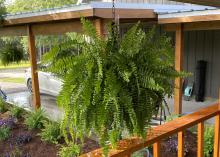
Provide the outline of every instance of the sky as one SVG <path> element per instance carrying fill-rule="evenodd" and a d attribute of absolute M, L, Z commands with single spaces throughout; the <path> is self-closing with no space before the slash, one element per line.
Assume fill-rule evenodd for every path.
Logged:
<path fill-rule="evenodd" d="M 15 0 L 6 0 L 6 4 L 9 4 L 13 2 Z"/>

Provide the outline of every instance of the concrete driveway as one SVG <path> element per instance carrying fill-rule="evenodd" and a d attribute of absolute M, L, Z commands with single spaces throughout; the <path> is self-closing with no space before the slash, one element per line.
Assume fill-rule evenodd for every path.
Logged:
<path fill-rule="evenodd" d="M 27 88 L 25 84 L 2 82 L 0 82 L 0 86 L 3 90 L 7 94 L 9 102 L 17 104 L 19 106 L 21 106 L 26 109 L 31 110 L 33 109 L 32 102 L 32 95 L 29 93 Z M 49 95 L 41 94 L 41 104 L 46 113 L 50 118 L 58 120 L 62 118 L 63 114 L 63 111 L 59 108 L 57 106 L 55 97 Z M 193 99 L 189 101 L 183 101 L 183 112 L 184 114 L 188 114 L 213 104 L 217 102 L 219 100 L 215 99 L 208 99 L 204 102 L 196 102 Z M 24 70 L 26 69 L 17 69 L 15 70 L 11 69 L 11 70 L 0 71 L 0 78 L 4 78 L 2 77 L 9 78 L 24 77 Z M 171 113 L 173 112 L 174 104 L 174 102 L 172 98 L 166 100 L 169 106 Z M 214 123 L 214 119 L 212 119 L 207 122 Z"/>
<path fill-rule="evenodd" d="M 2 82 L 1 83 L 0 81 L 0 86 L 2 90 L 6 93 L 7 97 L 7 101 L 11 103 L 15 104 L 28 110 L 33 110 L 32 99 L 33 101 L 32 95 L 28 90 L 25 83 Z M 56 97 L 44 94 L 41 94 L 41 103 L 42 107 L 45 112 L 46 116 L 47 116 L 52 119 L 56 120 L 60 120 L 62 118 L 63 114 L 63 112 L 57 106 L 56 101 Z M 19 69 L 14 69 L 4 70 L 0 70 L 0 79 L 3 78 L 24 78 L 25 70 L 27 68 L 21 68 Z"/>

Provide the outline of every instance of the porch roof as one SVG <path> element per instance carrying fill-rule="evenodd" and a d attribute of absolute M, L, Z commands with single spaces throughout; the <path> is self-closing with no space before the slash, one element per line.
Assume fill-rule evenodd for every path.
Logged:
<path fill-rule="evenodd" d="M 220 9 L 218 8 L 208 8 L 204 10 L 192 10 L 188 11 L 176 12 L 161 14 L 158 17 L 158 21 L 160 24 L 177 23 L 184 23 L 195 22 L 216 21 L 220 20 Z"/>
<path fill-rule="evenodd" d="M 25 12 L 13 14 L 9 14 L 5 16 L 5 20 L 3 24 L 5 26 L 20 25 L 25 24 L 36 23 L 56 21 L 62 20 L 79 19 L 80 17 L 97 18 L 109 19 L 112 18 L 112 3 L 106 2 L 90 2 L 89 4 L 69 5 L 57 8 L 46 9 L 29 12 Z M 161 15 L 173 13 L 196 11 L 212 10 L 217 8 L 212 7 L 195 5 L 188 5 L 184 6 L 178 5 L 166 5 L 158 4 L 136 3 L 115 3 L 116 11 L 116 15 L 120 20 L 127 19 L 155 19 L 157 20 L 157 14 Z"/>

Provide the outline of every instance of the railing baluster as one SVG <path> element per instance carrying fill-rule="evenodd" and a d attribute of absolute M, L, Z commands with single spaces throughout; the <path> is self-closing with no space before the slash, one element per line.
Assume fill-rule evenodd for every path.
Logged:
<path fill-rule="evenodd" d="M 203 157 L 204 155 L 203 151 L 204 143 L 204 122 L 202 122 L 198 124 L 198 142 L 197 153 L 197 157 Z"/>
<path fill-rule="evenodd" d="M 160 157 L 160 141 L 159 141 L 155 143 L 153 145 L 153 157 Z"/>
<path fill-rule="evenodd" d="M 219 150 L 220 142 L 220 114 L 218 114 L 215 118 L 215 128 L 214 143 L 214 157 L 219 157 L 219 152 L 220 154 Z"/>
<path fill-rule="evenodd" d="M 179 133 L 178 131 L 178 157 L 184 157 L 184 131 L 180 131 Z"/>

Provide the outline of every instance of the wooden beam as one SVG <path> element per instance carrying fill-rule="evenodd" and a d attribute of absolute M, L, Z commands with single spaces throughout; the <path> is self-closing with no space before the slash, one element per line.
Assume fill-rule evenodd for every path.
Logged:
<path fill-rule="evenodd" d="M 58 13 L 51 11 L 53 13 L 48 12 L 36 14 L 36 13 L 25 14 L 21 15 L 15 15 L 15 17 L 7 17 L 4 21 L 3 26 L 21 25 L 24 24 L 33 24 L 45 22 L 52 22 L 66 20 L 64 21 L 70 20 L 70 21 L 79 19 L 82 17 L 90 18 L 94 18 L 98 17 L 99 18 L 103 18 L 107 19 L 112 18 L 112 9 L 110 8 L 92 8 L 88 9 L 63 12 Z M 120 18 L 121 19 L 157 19 L 157 14 L 151 9 L 117 9 L 116 7 L 116 16 Z"/>
<path fill-rule="evenodd" d="M 80 21 L 79 20 L 77 21 L 66 21 L 50 23 L 32 24 L 32 31 L 34 35 L 55 35 L 64 34 L 70 32 L 76 32 L 81 33 L 82 31 L 82 25 Z M 27 30 L 27 26 L 25 25 L 23 26 L 19 26 L 1 27 L 0 30 L 0 35 L 3 36 L 26 36 L 28 35 Z"/>
<path fill-rule="evenodd" d="M 80 20 L 75 21 L 59 22 L 48 23 L 36 24 L 32 25 L 34 35 L 55 35 L 64 34 L 70 32 L 76 32 L 81 33 L 82 31 L 82 25 Z"/>
<path fill-rule="evenodd" d="M 176 26 L 176 33 L 175 50 L 175 67 L 176 71 L 182 71 L 183 69 L 183 55 L 184 49 L 183 51 L 184 45 L 184 34 L 181 23 L 180 24 Z M 179 77 L 175 79 L 174 99 L 174 113 L 177 114 L 181 114 L 182 112 L 182 79 Z"/>
<path fill-rule="evenodd" d="M 189 31 L 204 30 L 220 30 L 220 21 L 211 21 L 209 22 L 199 22 L 185 23 L 181 24 L 183 25 L 183 30 L 185 31 Z M 175 31 L 176 29 L 176 25 L 179 25 L 177 24 L 166 24 L 162 25 L 165 31 Z"/>
<path fill-rule="evenodd" d="M 116 12 L 116 17 L 117 17 L 121 19 L 144 19 L 142 18 L 147 19 L 152 19 L 157 18 L 157 14 L 153 11 L 155 10 L 149 9 L 117 9 L 116 7 L 115 14 Z M 112 18 L 112 9 L 110 8 L 105 9 L 99 8 L 95 9 L 94 10 L 94 16 L 101 18 L 110 19 Z"/>
<path fill-rule="evenodd" d="M 220 15 L 218 14 L 214 15 L 206 15 L 190 16 L 177 17 L 165 18 L 159 18 L 158 21 L 159 24 L 163 24 L 176 23 L 183 23 L 198 22 L 214 21 L 216 21 L 220 20 Z"/>
<path fill-rule="evenodd" d="M 104 37 L 104 24 L 102 19 L 96 19 L 94 22 L 94 23 L 96 30 L 97 34 L 101 37 Z"/>
<path fill-rule="evenodd" d="M 27 35 L 27 26 L 14 26 L 10 27 L 0 27 L 0 36 L 22 36 Z"/>
<path fill-rule="evenodd" d="M 38 80 L 37 63 L 36 54 L 37 56 L 36 52 L 35 41 L 35 37 L 32 30 L 32 28 L 30 25 L 27 27 L 28 37 L 28 42 L 30 58 L 31 66 L 32 83 L 33 100 L 33 104 L 36 109 L 40 108 L 41 103 L 40 100 L 39 82 Z"/>
<path fill-rule="evenodd" d="M 202 5 L 211 6 L 220 7 L 220 1 L 218 0 L 171 0 L 174 1 L 186 3 L 189 3 Z"/>
<path fill-rule="evenodd" d="M 65 20 L 80 19 L 82 17 L 93 17 L 93 9 L 84 9 L 86 10 L 81 10 L 65 12 L 57 13 L 48 13 L 44 15 L 35 15 L 31 13 L 30 14 L 29 16 L 20 17 L 16 18 L 7 19 L 7 17 L 3 25 L 5 26 L 16 25 L 23 24 L 38 23 L 47 22 L 56 21 Z"/>

